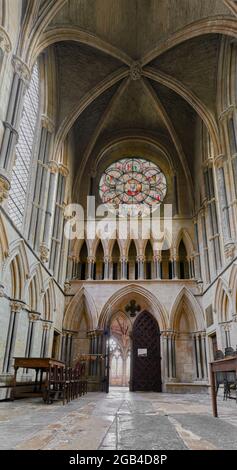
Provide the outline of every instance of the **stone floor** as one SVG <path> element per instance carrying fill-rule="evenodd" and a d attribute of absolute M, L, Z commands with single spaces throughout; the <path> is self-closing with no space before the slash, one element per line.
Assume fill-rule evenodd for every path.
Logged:
<path fill-rule="evenodd" d="M 154 449 L 158 450 L 185 449 L 237 449 L 237 404 L 233 399 L 223 403 L 221 395 L 218 400 L 219 419 L 212 417 L 210 397 L 206 395 L 183 395 L 147 393 L 130 393 L 127 389 L 119 388 L 112 388 L 108 395 L 101 393 L 91 393 L 64 406 L 56 402 L 51 405 L 46 405 L 39 399 L 18 400 L 14 402 L 0 402 L 0 449 L 68 449 L 87 450 L 104 449 L 145 450 Z"/>

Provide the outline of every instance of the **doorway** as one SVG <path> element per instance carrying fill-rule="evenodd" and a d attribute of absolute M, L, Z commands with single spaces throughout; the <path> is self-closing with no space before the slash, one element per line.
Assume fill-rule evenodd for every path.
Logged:
<path fill-rule="evenodd" d="M 122 312 L 118 311 L 113 317 L 110 324 L 108 339 L 107 338 L 108 344 L 107 348 L 108 350 L 108 361 L 109 365 L 108 376 L 109 387 L 129 387 L 130 381 L 130 341 L 131 323 L 126 315 Z"/>
<path fill-rule="evenodd" d="M 139 314 L 134 323 L 132 333 L 132 352 L 131 381 L 131 385 L 130 387 L 131 391 L 151 391 L 160 392 L 162 391 L 161 384 L 161 368 L 160 345 L 160 332 L 158 324 L 155 318 L 147 311 L 144 311 Z"/>

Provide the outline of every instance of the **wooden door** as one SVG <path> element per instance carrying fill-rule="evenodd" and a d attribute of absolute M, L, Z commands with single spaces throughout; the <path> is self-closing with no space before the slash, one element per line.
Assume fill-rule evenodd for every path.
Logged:
<path fill-rule="evenodd" d="M 133 327 L 132 338 L 132 356 L 131 379 L 131 391 L 152 391 L 161 392 L 161 380 L 160 347 L 160 333 L 158 324 L 154 317 L 148 312 L 144 310 L 136 319 Z"/>

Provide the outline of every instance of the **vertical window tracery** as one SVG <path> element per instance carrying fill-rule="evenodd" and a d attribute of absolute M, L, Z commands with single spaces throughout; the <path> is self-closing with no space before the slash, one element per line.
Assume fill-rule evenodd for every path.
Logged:
<path fill-rule="evenodd" d="M 12 173 L 11 188 L 9 196 L 9 213 L 13 221 L 19 230 L 22 229 L 29 178 L 30 168 L 34 146 L 36 139 L 36 129 L 39 105 L 39 69 L 37 61 L 33 68 L 30 84 L 25 94 L 19 132 L 18 142 L 16 148 L 15 162 Z"/>

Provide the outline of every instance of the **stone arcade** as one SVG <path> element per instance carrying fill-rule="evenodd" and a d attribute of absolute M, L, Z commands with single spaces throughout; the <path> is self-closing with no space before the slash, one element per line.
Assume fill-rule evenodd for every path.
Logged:
<path fill-rule="evenodd" d="M 209 379 L 208 365 L 217 349 L 237 348 L 237 98 L 237 3 L 233 0 L 0 0 L 0 399 L 8 398 L 15 356 L 54 357 L 73 367 L 81 357 L 92 357 L 88 367 L 89 391 L 108 391 L 110 386 L 129 386 L 131 391 L 147 390 L 177 393 L 208 393 Z M 115 228 L 114 236 L 105 239 L 97 235 L 93 240 L 85 228 L 83 237 L 67 240 L 64 229 L 70 218 L 66 209 L 69 204 L 80 204 L 86 212 L 88 195 L 94 197 L 96 210 L 103 201 L 115 214 L 120 204 L 131 222 L 134 210 L 139 219 L 141 207 L 149 211 L 160 207 L 162 218 L 165 205 L 172 205 L 172 235 L 163 234 L 162 242 L 153 236 L 146 238 L 132 236 L 121 238 Z M 30 380 L 32 376 L 23 371 L 20 380 Z"/>

